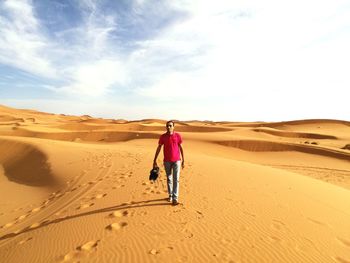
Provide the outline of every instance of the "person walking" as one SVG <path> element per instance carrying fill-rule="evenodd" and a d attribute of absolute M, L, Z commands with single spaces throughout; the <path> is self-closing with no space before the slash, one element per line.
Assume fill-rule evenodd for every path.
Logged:
<path fill-rule="evenodd" d="M 181 144 L 182 144 L 182 139 L 180 133 L 174 132 L 175 126 L 175 121 L 168 121 L 166 124 L 166 130 L 168 131 L 160 136 L 153 163 L 153 168 L 158 167 L 157 163 L 157 159 L 162 146 L 164 145 L 163 151 L 164 157 L 164 167 L 166 172 L 168 193 L 169 195 L 168 201 L 175 205 L 179 204 L 178 200 L 179 198 L 179 189 L 180 167 L 180 163 L 183 170 L 185 165 L 183 148 Z M 182 161 L 180 155 L 181 151 Z"/>

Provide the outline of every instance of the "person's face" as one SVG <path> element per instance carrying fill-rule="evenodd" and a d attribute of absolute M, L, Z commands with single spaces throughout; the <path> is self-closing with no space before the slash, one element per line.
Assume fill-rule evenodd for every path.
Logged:
<path fill-rule="evenodd" d="M 173 132 L 174 128 L 174 124 L 171 122 L 166 124 L 166 128 L 168 132 Z"/>

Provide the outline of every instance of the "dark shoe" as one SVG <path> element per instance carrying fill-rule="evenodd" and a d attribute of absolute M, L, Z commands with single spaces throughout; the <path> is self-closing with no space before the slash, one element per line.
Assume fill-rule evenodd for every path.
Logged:
<path fill-rule="evenodd" d="M 180 203 L 176 200 L 173 200 L 172 203 L 173 206 L 175 206 L 179 204 Z"/>

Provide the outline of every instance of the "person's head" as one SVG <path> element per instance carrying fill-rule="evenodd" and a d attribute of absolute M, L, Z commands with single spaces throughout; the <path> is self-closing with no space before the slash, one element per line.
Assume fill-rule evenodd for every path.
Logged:
<path fill-rule="evenodd" d="M 174 127 L 175 125 L 174 121 L 170 120 L 171 121 L 167 121 L 166 126 L 167 132 L 173 133 L 172 132 L 174 131 Z"/>

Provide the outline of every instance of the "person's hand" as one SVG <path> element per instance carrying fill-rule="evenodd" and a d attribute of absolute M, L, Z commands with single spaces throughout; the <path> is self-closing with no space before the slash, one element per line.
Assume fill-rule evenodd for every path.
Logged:
<path fill-rule="evenodd" d="M 153 168 L 159 167 L 158 166 L 156 161 L 155 160 L 153 163 Z"/>
<path fill-rule="evenodd" d="M 183 170 L 185 167 L 185 163 L 186 162 L 182 161 L 182 166 L 181 164 Z"/>

